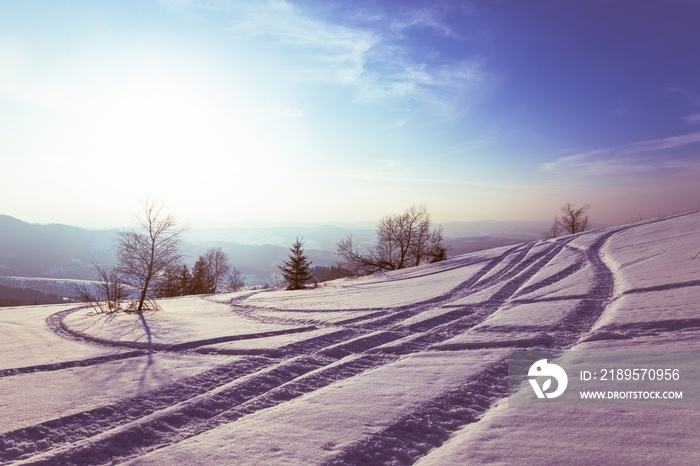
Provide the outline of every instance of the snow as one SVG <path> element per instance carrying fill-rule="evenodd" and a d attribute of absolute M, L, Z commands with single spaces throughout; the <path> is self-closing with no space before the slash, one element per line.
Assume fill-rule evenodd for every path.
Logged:
<path fill-rule="evenodd" d="M 219 464 L 267 464 L 274 462 L 297 464 L 316 464 L 329 459 L 350 445 L 355 439 L 378 432 L 387 427 L 395 417 L 406 413 L 421 403 L 434 398 L 447 388 L 476 373 L 504 356 L 503 351 L 486 354 L 452 353 L 445 354 L 424 353 L 386 364 L 381 367 L 320 389 L 301 397 L 294 403 L 285 403 L 247 417 L 238 422 L 228 424 L 139 459 L 137 464 L 172 464 L 204 459 Z M 227 446 L 233 444 L 242 446 L 232 453 Z M 307 448 L 297 448 L 302 442 Z"/>
<path fill-rule="evenodd" d="M 696 410 L 681 411 L 643 410 L 598 411 L 578 409 L 547 410 L 546 415 L 535 412 L 509 409 L 505 403 L 499 403 L 479 422 L 464 429 L 439 448 L 419 460 L 417 466 L 434 465 L 473 464 L 538 466 L 556 464 L 579 465 L 656 465 L 660 464 L 697 465 L 700 461 L 700 453 L 697 447 L 697 429 L 700 425 Z"/>
<path fill-rule="evenodd" d="M 82 412 L 122 399 L 140 396 L 158 388 L 158 386 L 175 381 L 184 376 L 192 375 L 211 368 L 220 363 L 219 358 L 207 358 L 184 355 L 155 354 L 150 357 L 146 355 L 120 360 L 105 362 L 99 365 L 86 366 L 54 371 L 40 371 L 19 376 L 0 378 L 0 397 L 3 401 L 0 405 L 0 413 L 3 429 L 12 430 L 33 425 L 37 419 L 51 419 Z M 17 406 L 21 406 L 22 410 L 16 410 Z M 6 403 L 11 398 L 12 404 Z"/>
<path fill-rule="evenodd" d="M 515 349 L 557 349 L 573 367 L 585 367 L 586 354 L 622 355 L 629 351 L 695 355 L 700 349 L 700 260 L 691 258 L 700 251 L 700 214 L 693 213 L 459 256 L 444 262 L 362 278 L 338 280 L 302 291 L 269 291 L 163 299 L 160 312 L 102 315 L 71 305 L 0 308 L 0 464 L 42 463 L 47 464 L 463 464 L 700 464 L 698 408 L 668 409 L 564 407 L 546 410 L 508 406 L 507 360 Z"/>
<path fill-rule="evenodd" d="M 0 341 L 0 370 L 15 368 L 19 369 L 33 366 L 60 363 L 73 360 L 78 360 L 120 353 L 123 349 L 115 348 L 88 346 L 61 337 L 47 330 L 45 323 L 47 317 L 60 311 L 76 307 L 74 305 L 65 305 L 9 308 L 0 309 L 0 333 L 2 337 Z"/>
<path fill-rule="evenodd" d="M 276 291 L 257 294 L 246 300 L 247 305 L 265 308 L 292 310 L 325 310 L 376 309 L 412 305 L 418 300 L 424 301 L 434 299 L 447 292 L 463 281 L 465 274 L 476 273 L 484 264 L 475 264 L 451 269 L 423 269 L 422 275 L 416 272 L 407 273 L 402 270 L 384 273 L 379 280 L 374 276 L 367 278 L 336 280 L 325 286 L 321 286 L 315 289 L 292 292 L 286 291 Z"/>
<path fill-rule="evenodd" d="M 87 310 L 70 314 L 64 319 L 64 323 L 73 331 L 94 339 L 103 339 L 112 341 L 146 343 L 150 340 L 154 344 L 174 344 L 185 341 L 209 339 L 234 335 L 257 334 L 261 332 L 286 330 L 291 327 L 287 325 L 255 321 L 234 313 L 228 305 L 198 297 L 184 297 L 164 300 L 160 304 L 162 310 L 144 312 L 142 316 L 135 313 L 95 314 Z"/>

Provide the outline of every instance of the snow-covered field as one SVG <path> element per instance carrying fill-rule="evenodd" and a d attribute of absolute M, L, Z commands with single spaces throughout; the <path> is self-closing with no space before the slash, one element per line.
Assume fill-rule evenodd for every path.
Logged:
<path fill-rule="evenodd" d="M 62 305 L 0 309 L 0 464 L 172 464 L 299 465 L 322 464 L 535 464 L 700 464 L 700 406 L 680 409 L 604 408 L 521 409 L 508 406 L 508 356 L 516 349 L 613 352 L 627 350 L 698 353 L 700 346 L 700 214 L 693 213 L 465 255 L 441 263 L 363 278 L 340 280 L 309 290 L 255 292 L 161 300 L 163 311 L 139 314 L 94 315 L 87 309 Z"/>

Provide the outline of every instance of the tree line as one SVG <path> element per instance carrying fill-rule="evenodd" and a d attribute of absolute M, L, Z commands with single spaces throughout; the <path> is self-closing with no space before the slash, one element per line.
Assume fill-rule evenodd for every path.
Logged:
<path fill-rule="evenodd" d="M 337 255 L 343 259 L 338 269 L 349 275 L 365 275 L 384 270 L 390 271 L 441 261 L 447 258 L 448 249 L 443 242 L 443 232 L 440 226 L 433 228 L 427 208 L 424 204 L 413 205 L 401 213 L 382 217 L 377 226 L 375 243 L 364 247 L 355 244 L 350 236 L 337 243 Z M 588 215 L 590 205 L 586 204 L 578 208 L 568 201 L 560 209 L 560 214 L 555 216 L 550 229 L 542 234 L 546 238 L 554 238 L 564 234 L 575 234 L 588 230 L 591 225 Z"/>
<path fill-rule="evenodd" d="M 198 258 L 191 270 L 184 264 L 179 264 L 168 267 L 164 270 L 154 289 L 154 294 L 156 298 L 204 294 L 210 294 L 220 292 L 237 292 L 245 286 L 243 275 L 238 269 L 230 265 L 228 255 L 218 247 L 211 248 Z"/>
<path fill-rule="evenodd" d="M 391 271 L 440 261 L 447 258 L 448 249 L 443 243 L 442 227 L 432 228 L 430 217 L 426 205 L 413 205 L 401 213 L 387 215 L 381 218 L 377 226 L 375 243 L 361 247 L 355 244 L 351 235 L 338 242 L 336 254 L 342 259 L 341 263 L 329 269 L 311 269 L 311 265 L 303 250 L 303 241 L 298 239 L 290 248 L 291 255 L 284 265 L 279 267 L 285 279 L 289 284 L 288 289 L 302 289 L 310 280 L 321 281 L 313 274 L 314 270 L 336 278 L 371 274 L 382 270 Z"/>
<path fill-rule="evenodd" d="M 162 205 L 146 201 L 137 227 L 120 232 L 117 248 L 118 264 L 113 268 L 95 267 L 99 279 L 96 286 L 80 285 L 76 287 L 79 297 L 99 312 L 134 311 L 157 308 L 156 298 L 238 291 L 245 285 L 240 271 L 230 265 L 228 256 L 219 248 L 211 248 L 198 258 L 191 270 L 184 264 L 180 246 L 183 229 L 178 226 L 171 215 L 162 213 Z M 403 212 L 382 217 L 377 225 L 375 242 L 362 246 L 355 244 L 351 235 L 337 243 L 337 254 L 343 261 L 329 270 L 310 267 L 311 263 L 303 248 L 303 239 L 297 239 L 290 248 L 290 255 L 279 268 L 290 290 L 304 289 L 309 282 L 320 282 L 313 272 L 335 275 L 333 278 L 371 274 L 383 270 L 390 271 L 441 261 L 447 258 L 448 249 L 443 242 L 443 235 L 441 226 L 433 228 L 425 204 L 411 206 Z M 578 209 L 568 202 L 561 209 L 562 214 L 555 217 L 552 227 L 543 236 L 554 238 L 563 232 L 576 233 L 589 229 L 588 204 Z"/>

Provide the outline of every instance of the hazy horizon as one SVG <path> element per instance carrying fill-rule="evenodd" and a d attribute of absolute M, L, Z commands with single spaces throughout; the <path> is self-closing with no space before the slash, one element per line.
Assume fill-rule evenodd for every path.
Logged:
<path fill-rule="evenodd" d="M 400 213 L 406 209 L 401 209 L 381 214 L 375 219 L 360 219 L 351 221 L 335 220 L 276 220 L 272 219 L 262 220 L 239 220 L 232 218 L 222 221 L 210 220 L 200 218 L 196 221 L 189 221 L 172 209 L 168 209 L 167 202 L 164 206 L 164 211 L 172 215 L 178 225 L 199 230 L 238 228 L 254 228 L 303 226 L 308 227 L 329 225 L 350 228 L 366 228 L 373 229 L 383 215 Z M 42 220 L 43 217 L 35 218 L 20 214 L 14 215 L 0 211 L 0 215 L 8 216 L 29 224 L 46 225 L 56 224 L 89 229 L 102 230 L 128 228 L 137 224 L 137 218 L 141 212 L 138 207 L 129 212 L 124 212 L 122 223 L 115 223 L 108 221 L 93 222 L 88 219 L 73 223 L 66 220 Z M 630 210 L 629 215 L 619 215 L 619 220 L 607 222 L 597 218 L 594 209 L 589 210 L 589 216 L 593 227 L 618 225 L 625 224 L 642 219 L 671 216 L 682 213 L 698 211 L 697 207 L 685 209 L 674 209 L 656 212 L 649 209 Z M 439 220 L 431 216 L 431 223 L 437 225 L 443 224 L 476 223 L 525 223 L 549 225 L 554 217 L 560 214 L 559 206 L 553 209 L 549 218 L 518 219 L 500 218 L 482 218 Z"/>
<path fill-rule="evenodd" d="M 694 49 L 700 38 L 700 4 L 678 0 L 660 3 L 606 2 L 367 0 L 352 2 L 309 0 L 245 1 L 149 0 L 140 2 L 5 2 L 0 4 L 0 128 L 0 212 L 33 223 L 59 223 L 94 228 L 130 225 L 144 198 L 160 199 L 181 223 L 210 228 L 238 222 L 369 222 L 424 202 L 436 224 L 457 221 L 548 221 L 563 203 L 590 204 L 593 223 L 618 224 L 637 218 L 697 209 L 700 197 L 700 58 Z"/>
<path fill-rule="evenodd" d="M 276 221 L 272 220 L 266 221 L 234 221 L 224 224 L 217 224 L 195 223 L 182 221 L 175 212 L 170 212 L 174 217 L 178 225 L 197 230 L 221 230 L 241 228 L 281 228 L 304 227 L 336 226 L 351 229 L 375 229 L 379 219 L 369 220 L 361 220 L 349 222 L 339 221 Z M 96 230 L 120 229 L 135 226 L 138 212 L 135 211 L 131 222 L 120 225 L 112 225 L 96 226 L 88 224 L 74 224 L 63 221 L 53 222 L 41 222 L 0 212 L 0 216 L 8 216 L 25 223 L 36 225 L 61 225 Z M 444 222 L 432 221 L 433 224 L 487 224 L 491 223 L 498 224 L 516 223 L 529 224 L 548 224 L 552 219 L 528 220 L 503 220 L 484 219 L 480 220 L 451 220 Z M 605 225 L 600 222 L 594 222 L 592 224 Z"/>

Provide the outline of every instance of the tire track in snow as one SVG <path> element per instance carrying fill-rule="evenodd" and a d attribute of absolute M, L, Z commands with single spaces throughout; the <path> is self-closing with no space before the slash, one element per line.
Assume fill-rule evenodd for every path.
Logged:
<path fill-rule="evenodd" d="M 356 442 L 323 464 L 326 465 L 377 464 L 412 464 L 431 450 L 441 446 L 452 434 L 466 425 L 477 422 L 481 417 L 496 401 L 507 396 L 507 357 L 466 381 L 458 387 L 447 391 L 400 418 L 381 431 Z M 603 247 L 613 235 L 627 228 L 623 227 L 600 235 L 586 250 L 584 260 L 594 268 L 594 280 L 588 296 L 570 313 L 559 324 L 553 346 L 557 349 L 565 349 L 573 344 L 593 326 L 611 300 L 614 286 L 613 274 L 601 257 Z M 501 279 L 508 276 L 514 277 L 485 303 L 487 308 L 497 309 L 516 293 L 518 289 L 555 257 L 573 237 L 556 243 L 557 247 L 546 249 L 531 265 L 523 267 L 511 267 L 510 272 L 501 274 Z M 446 334 L 427 336 L 431 333 L 426 331 L 424 339 L 431 340 Z M 567 273 L 574 273 L 582 267 L 568 267 Z M 416 350 L 422 349 L 424 342 L 420 342 L 411 349 Z M 449 330 L 456 324 L 451 322 L 445 326 Z M 557 279 L 565 279 L 564 273 L 559 273 Z M 483 312 L 484 318 L 493 313 Z M 512 273 L 519 269 L 516 276 Z"/>
<path fill-rule="evenodd" d="M 613 272 L 605 263 L 601 256 L 603 248 L 613 235 L 632 227 L 626 226 L 609 231 L 600 235 L 585 251 L 586 261 L 592 266 L 594 275 L 593 283 L 586 297 L 577 304 L 572 311 L 565 316 L 554 329 L 554 337 L 559 348 L 566 349 L 575 343 L 590 330 L 612 300 L 614 289 L 614 281 Z"/>
<path fill-rule="evenodd" d="M 518 248 L 517 255 L 509 262 L 505 265 L 503 269 L 499 271 L 491 277 L 491 281 L 498 281 L 502 278 L 507 276 L 511 273 L 511 277 L 514 269 L 517 274 L 518 267 L 525 263 L 524 259 L 537 244 L 537 241 L 532 241 L 522 245 Z"/>
<path fill-rule="evenodd" d="M 412 464 L 431 450 L 442 445 L 455 432 L 465 425 L 478 421 L 494 402 L 507 395 L 507 359 L 502 359 L 485 370 L 468 379 L 457 387 L 447 391 L 407 414 L 402 416 L 392 424 L 378 433 L 358 441 L 347 447 L 338 455 L 323 463 L 324 466 L 332 466 L 366 464 Z"/>
<path fill-rule="evenodd" d="M 472 293 L 471 289 L 480 279 L 498 265 L 507 257 L 524 246 L 518 245 L 508 249 L 494 258 L 485 261 L 486 265 L 477 271 L 466 280 L 456 286 L 451 290 L 441 295 L 413 303 L 392 308 L 383 308 L 373 309 L 374 313 L 333 323 L 331 325 L 348 325 L 358 323 L 352 327 L 361 330 L 373 331 L 383 329 L 390 325 L 441 304 L 452 302 Z M 256 311 L 290 312 L 288 309 L 271 307 L 239 306 L 237 310 L 247 317 L 266 323 L 289 323 L 289 321 L 282 321 L 275 317 L 255 315 Z M 477 261 L 457 266 L 429 274 L 424 274 L 417 277 L 406 277 L 400 278 L 394 281 L 407 280 L 437 274 L 471 265 L 482 261 Z M 294 312 L 337 312 L 355 312 L 363 310 L 355 308 L 353 309 L 340 309 L 332 311 L 324 310 L 295 310 Z M 363 321 L 371 321 L 367 325 Z"/>
<path fill-rule="evenodd" d="M 115 348 L 131 348 L 152 351 L 176 351 L 187 350 L 199 347 L 221 343 L 253 339 L 312 331 L 318 328 L 314 326 L 296 327 L 295 328 L 245 334 L 228 335 L 197 340 L 192 340 L 179 343 L 154 343 L 130 341 L 118 341 L 92 336 L 69 328 L 64 321 L 66 317 L 80 308 L 57 312 L 47 317 L 46 324 L 49 329 L 60 336 L 78 342 Z"/>
<path fill-rule="evenodd" d="M 570 240 L 553 243 L 555 244 L 533 256 L 531 260 L 521 266 L 516 274 L 511 274 L 508 281 L 487 301 L 487 306 L 498 309 L 508 300 L 516 294 L 520 288 L 539 272 L 561 252 L 565 245 Z"/>
<path fill-rule="evenodd" d="M 0 378 L 10 376 L 40 372 L 54 371 L 78 367 L 83 367 L 95 365 L 113 361 L 132 358 L 146 355 L 148 351 L 141 351 L 139 350 L 120 353 L 77 360 L 68 361 L 39 365 L 5 369 L 0 370 Z"/>
<path fill-rule="evenodd" d="M 417 303 L 421 306 L 416 314 L 425 311 L 429 306 L 438 307 L 446 307 L 453 302 L 495 286 L 501 286 L 501 290 L 496 292 L 495 301 L 501 301 L 499 305 L 512 296 L 519 287 L 540 270 L 532 267 L 532 261 L 539 261 L 543 266 L 559 253 L 563 246 L 556 243 L 548 246 L 547 248 L 532 255 L 528 260 L 523 260 L 538 242 L 527 243 L 526 247 L 521 246 L 510 249 L 492 260 L 478 272 L 446 294 L 435 299 Z M 517 251 L 517 256 L 512 260 L 507 267 L 490 277 L 483 278 L 506 259 Z M 494 297 L 483 303 L 477 304 L 465 305 L 464 308 L 493 304 Z M 531 270 L 527 275 L 523 275 L 523 271 Z M 572 239 L 567 239 L 563 242 L 567 243 Z M 412 305 L 406 308 L 416 307 Z"/>
<path fill-rule="evenodd" d="M 79 442 L 75 445 L 68 445 L 60 451 L 48 452 L 30 464 L 64 465 L 85 464 L 111 464 L 116 461 L 123 461 L 178 442 L 236 420 L 243 416 L 278 405 L 343 379 L 354 376 L 394 360 L 390 357 L 377 355 L 365 355 L 337 362 L 336 358 L 324 355 L 304 355 L 267 370 L 258 372 L 240 383 L 235 383 L 213 394 L 189 400 L 162 413 L 158 413 L 145 419 L 138 419 L 131 425 L 118 427 L 88 442 Z"/>
<path fill-rule="evenodd" d="M 145 393 L 86 411 L 51 420 L 28 427 L 0 434 L 0 461 L 8 461 L 26 458 L 39 452 L 91 437 L 119 425 L 127 423 L 209 391 L 236 379 L 268 367 L 272 362 L 266 358 L 251 358 L 217 366 L 194 376 L 182 378 L 172 383 L 163 385 Z"/>
<path fill-rule="evenodd" d="M 466 280 L 456 286 L 447 293 L 422 301 L 397 307 L 390 311 L 386 311 L 388 315 L 376 319 L 372 319 L 368 322 L 359 321 L 355 328 L 366 331 L 388 330 L 393 331 L 398 331 L 395 324 L 426 311 L 442 307 L 447 307 L 453 302 L 480 291 L 489 286 L 485 284 L 476 285 L 480 280 L 509 256 L 524 246 L 520 245 L 508 249 L 498 256 L 487 261 L 486 265 L 474 273 Z M 445 324 L 449 321 L 462 319 L 465 315 L 473 313 L 468 308 L 473 306 L 460 306 L 461 310 L 449 312 L 441 317 L 430 319 L 431 323 L 424 326 L 417 331 L 427 330 L 432 327 Z M 408 326 L 408 330 L 414 331 L 417 329 Z M 517 257 L 524 257 L 522 251 Z M 491 283 L 491 279 L 488 279 L 487 283 Z"/>
<path fill-rule="evenodd" d="M 647 336 L 657 336 L 664 333 L 671 332 L 679 335 L 683 332 L 697 332 L 700 328 L 700 319 L 696 318 L 684 318 L 679 319 L 672 319 L 660 320 L 627 324 L 618 324 L 606 325 L 605 329 L 597 332 L 585 338 L 583 341 L 615 340 L 628 339 Z"/>
<path fill-rule="evenodd" d="M 535 255 L 534 263 L 526 264 L 514 263 L 509 272 L 501 275 L 502 279 L 510 278 L 489 300 L 484 303 L 473 305 L 466 305 L 459 309 L 445 313 L 409 326 L 407 330 L 422 332 L 418 336 L 386 349 L 387 352 L 399 354 L 407 354 L 425 350 L 434 345 L 445 341 L 465 332 L 479 324 L 496 312 L 515 294 L 521 286 L 529 280 L 556 256 L 570 239 L 552 245 Z M 479 287 L 475 290 L 465 290 L 454 295 L 453 299 L 461 299 L 465 291 L 467 295 L 485 288 Z M 525 257 L 521 252 L 518 257 Z M 442 306 L 449 305 L 443 302 Z"/>
<path fill-rule="evenodd" d="M 329 335 L 322 335 L 310 343 L 300 342 L 280 349 L 289 359 L 276 362 L 268 358 L 257 357 L 218 366 L 199 375 L 185 378 L 157 388 L 147 393 L 94 409 L 9 432 L 0 435 L 0 461 L 25 460 L 39 455 L 38 464 L 74 464 L 82 462 L 81 458 L 89 458 L 89 464 L 97 463 L 97 458 L 115 457 L 118 452 L 131 451 L 129 445 L 138 437 L 138 453 L 174 443 L 172 430 L 182 431 L 176 437 L 181 440 L 190 436 L 189 432 L 199 433 L 219 425 L 214 422 L 201 423 L 201 419 L 213 419 L 231 407 L 263 395 L 309 372 L 328 366 L 333 366 L 316 376 L 314 384 L 303 383 L 296 385 L 296 396 L 303 394 L 306 387 L 324 386 L 342 378 L 354 375 L 392 360 L 392 355 L 364 355 L 358 362 L 352 359 L 335 367 L 335 363 L 347 355 L 360 352 L 399 337 L 398 335 L 385 332 L 357 337 L 352 330 L 341 330 Z M 254 405 L 263 409 L 275 404 L 247 404 L 245 413 L 250 414 Z M 164 434 L 155 434 L 149 430 L 165 425 Z M 174 418 L 181 419 L 179 428 L 173 428 Z M 248 377 L 247 381 L 236 383 L 241 377 Z M 275 403 L 285 401 L 276 396 Z M 142 418 L 153 418 L 141 423 Z M 121 445 L 116 451 L 113 447 L 117 444 Z M 152 446 L 143 445 L 147 440 Z M 231 388 L 220 388 L 230 384 Z M 99 436 L 105 439 L 95 441 Z"/>
<path fill-rule="evenodd" d="M 507 250 L 503 253 L 490 261 L 483 267 L 468 279 L 456 287 L 448 293 L 439 297 L 433 301 L 428 301 L 418 304 L 446 304 L 458 300 L 482 290 L 497 282 L 503 277 L 514 270 L 520 270 L 523 266 L 522 261 L 529 251 L 535 246 L 536 242 L 526 243 L 525 248 L 521 245 Z M 510 263 L 506 269 L 502 270 L 490 277 L 483 278 L 511 255 L 522 249 Z"/>
<path fill-rule="evenodd" d="M 288 357 L 292 357 L 296 355 L 313 353 L 326 347 L 334 345 L 341 341 L 345 341 L 355 336 L 358 333 L 348 329 L 340 329 L 336 331 L 300 341 L 288 344 L 276 349 L 265 349 L 248 351 L 236 349 L 205 348 L 198 348 L 192 351 L 203 354 L 237 355 L 246 354 L 258 354 L 276 358 Z"/>
<path fill-rule="evenodd" d="M 136 421 L 143 417 L 214 390 L 240 378 L 261 371 L 280 362 L 258 356 L 243 360 L 221 365 L 197 375 L 180 379 L 143 394 L 94 409 L 48 421 L 32 426 L 0 434 L 0 462 L 27 458 L 41 452 L 93 437 L 116 427 Z M 333 347 L 353 338 L 357 333 L 350 330 L 340 330 L 331 334 L 319 336 L 307 342 L 293 343 L 279 349 L 279 356 L 293 357 Z M 32 369 L 56 370 L 64 369 L 71 365 L 78 365 L 82 362 L 97 364 L 115 360 L 109 356 L 100 361 L 87 360 L 56 364 L 49 367 Z M 77 341 L 91 344 L 110 345 L 110 341 L 98 339 L 97 342 L 90 338 L 79 335 L 74 339 L 71 331 L 61 332 L 59 329 L 58 333 L 67 338 Z M 66 329 L 61 320 L 70 313 L 62 311 L 53 315 L 47 324 L 55 328 Z M 130 357 L 144 356 L 148 353 L 143 351 Z M 175 352 L 180 352 L 184 349 L 182 345 L 174 350 L 168 349 Z M 215 338 L 205 341 L 209 345 Z M 31 439 L 39 441 L 26 441 Z"/>
<path fill-rule="evenodd" d="M 669 283 L 647 287 L 641 288 L 630 289 L 625 291 L 621 293 L 622 296 L 630 294 L 647 293 L 647 292 L 664 291 L 686 288 L 687 287 L 700 287 L 700 280 L 693 280 L 689 281 L 673 283 Z"/>
<path fill-rule="evenodd" d="M 565 279 L 583 269 L 587 262 L 585 259 L 585 254 L 578 249 L 569 247 L 576 254 L 578 259 L 575 263 L 556 273 L 522 289 L 518 294 L 523 295 L 529 294 L 536 291 L 559 282 Z"/>
<path fill-rule="evenodd" d="M 450 291 L 439 296 L 413 304 L 401 306 L 391 310 L 381 310 L 367 315 L 336 322 L 331 326 L 344 325 L 366 336 L 355 339 L 367 338 L 368 341 L 377 341 L 372 335 L 378 331 L 388 332 L 393 336 L 388 341 L 400 338 L 401 333 L 415 332 L 417 328 L 398 329 L 394 324 L 437 306 L 446 305 L 482 289 L 485 284 L 473 289 L 476 283 L 513 253 L 520 250 L 516 260 L 512 261 L 510 269 L 522 270 L 525 266 L 519 263 L 532 248 L 534 242 L 524 247 L 520 245 L 508 249 L 498 256 L 487 261 L 486 265 Z M 419 326 L 419 333 L 439 326 L 441 328 L 391 350 L 395 354 L 405 354 L 422 350 L 433 344 L 450 338 L 478 324 L 488 316 L 485 312 L 465 311 L 463 308 L 432 319 Z M 245 309 L 239 308 L 245 315 L 252 314 L 257 310 L 284 312 L 284 309 L 247 307 Z M 268 323 L 280 323 L 277 318 L 254 316 L 258 320 Z M 345 354 L 358 353 L 359 347 L 351 351 L 345 351 Z M 369 350 L 379 345 L 375 344 L 361 350 Z M 536 256 L 544 255 L 545 251 Z M 345 312 L 350 310 L 337 311 Z"/>

